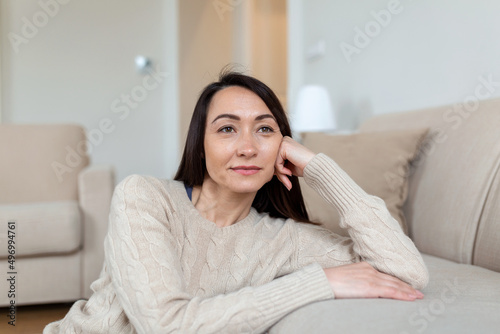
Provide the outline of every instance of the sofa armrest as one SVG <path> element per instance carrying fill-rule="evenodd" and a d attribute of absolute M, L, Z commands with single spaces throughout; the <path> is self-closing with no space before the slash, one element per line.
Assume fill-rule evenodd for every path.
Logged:
<path fill-rule="evenodd" d="M 78 186 L 79 202 L 83 217 L 83 229 L 82 233 L 83 237 L 82 261 L 81 265 L 82 279 L 81 293 L 84 298 L 89 298 L 92 292 L 90 288 L 91 283 L 98 278 L 104 261 L 104 239 L 107 232 L 110 207 L 115 182 L 114 177 L 114 169 L 110 166 L 90 166 L 81 171 L 78 177 Z"/>

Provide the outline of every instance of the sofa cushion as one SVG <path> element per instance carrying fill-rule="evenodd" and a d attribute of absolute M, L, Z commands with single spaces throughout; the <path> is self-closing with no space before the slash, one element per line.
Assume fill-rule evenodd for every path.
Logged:
<path fill-rule="evenodd" d="M 500 272 L 500 160 L 499 158 L 496 174 L 491 184 L 479 224 L 474 250 L 473 264 L 486 268 Z"/>
<path fill-rule="evenodd" d="M 394 131 L 367 133 L 360 133 L 348 135 L 335 135 L 320 133 L 305 133 L 303 140 L 304 145 L 316 152 L 321 152 L 329 156 L 337 162 L 353 179 L 358 184 L 368 193 L 382 198 L 385 202 L 390 213 L 400 224 L 403 230 L 407 231 L 402 207 L 407 197 L 409 163 L 418 154 L 418 147 L 427 133 L 426 129 L 405 131 Z M 347 232 L 339 227 L 340 218 L 338 212 L 327 204 L 323 199 L 301 179 L 301 186 L 308 211 L 311 219 L 322 223 L 326 227 L 339 234 L 347 236 Z"/>
<path fill-rule="evenodd" d="M 460 264 L 424 254 L 424 260 L 428 267 L 430 275 L 430 284 L 422 291 L 425 295 L 424 299 L 412 302 L 383 299 L 350 299 L 328 300 L 307 305 L 289 314 L 270 329 L 269 334 L 284 333 L 288 334 L 299 333 L 396 333 L 400 334 L 427 333 L 497 333 L 500 326 L 500 274 L 477 266 Z"/>
<path fill-rule="evenodd" d="M 88 165 L 89 159 L 86 150 L 86 139 L 84 130 L 81 126 L 59 124 L 55 125 L 43 124 L 32 125 L 24 124 L 2 124 L 0 128 L 0 179 L 1 188 L 0 195 L 0 204 L 69 200 L 77 200 L 77 178 L 80 171 Z"/>
<path fill-rule="evenodd" d="M 360 131 L 378 131 L 401 130 L 428 127 L 432 130 L 424 146 L 423 155 L 410 178 L 408 200 L 404 209 L 411 237 L 420 251 L 462 263 L 473 263 L 474 250 L 480 249 L 481 255 L 476 261 L 492 263 L 483 256 L 489 252 L 495 254 L 498 269 L 499 244 L 499 222 L 500 208 L 491 197 L 489 208 L 485 209 L 487 197 L 496 195 L 490 191 L 500 162 L 500 132 L 498 128 L 500 121 L 500 99 L 481 101 L 473 108 L 459 104 L 415 111 L 383 115 L 372 118 L 361 126 Z M 479 240 L 477 230 L 482 231 Z"/>
<path fill-rule="evenodd" d="M 44 254 L 63 253 L 69 253 L 81 248 L 81 217 L 77 201 L 61 201 L 59 202 L 48 202 L 24 204 L 0 205 L 0 221 L 5 223 L 0 224 L 0 245 L 7 245 L 8 227 L 7 222 L 15 221 L 15 243 L 16 257 Z M 4 258 L 8 256 L 7 247 L 0 247 L 0 258 Z"/>

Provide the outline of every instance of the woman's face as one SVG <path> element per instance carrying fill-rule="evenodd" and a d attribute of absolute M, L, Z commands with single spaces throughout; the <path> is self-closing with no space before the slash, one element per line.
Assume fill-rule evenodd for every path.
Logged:
<path fill-rule="evenodd" d="M 208 174 L 204 182 L 214 182 L 222 190 L 228 190 L 238 193 L 255 193 L 266 183 L 272 179 L 277 155 L 283 137 L 273 115 L 264 102 L 254 93 L 244 88 L 237 86 L 232 86 L 217 92 L 213 97 L 209 106 L 206 125 L 204 143 L 206 167 Z"/>

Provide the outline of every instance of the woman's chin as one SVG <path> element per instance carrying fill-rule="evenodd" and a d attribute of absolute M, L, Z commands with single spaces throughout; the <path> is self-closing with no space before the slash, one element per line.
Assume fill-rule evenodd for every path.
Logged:
<path fill-rule="evenodd" d="M 230 188 L 232 192 L 242 194 L 248 194 L 253 193 L 253 194 L 257 193 L 264 184 L 265 183 L 259 182 L 250 182 L 246 181 L 248 182 L 240 182 L 236 184 L 235 184 Z"/>
<path fill-rule="evenodd" d="M 228 192 L 236 194 L 256 194 L 272 177 L 261 175 L 259 177 L 255 176 L 240 176 L 215 180 L 211 178 L 206 178 L 205 182 L 208 184 L 212 184 L 213 187 L 210 187 L 220 194 L 223 192 L 226 193 Z"/>
<path fill-rule="evenodd" d="M 241 195 L 248 194 L 256 194 L 260 188 L 252 187 L 239 187 L 231 189 L 232 191 L 233 192 L 237 194 L 243 194 Z"/>

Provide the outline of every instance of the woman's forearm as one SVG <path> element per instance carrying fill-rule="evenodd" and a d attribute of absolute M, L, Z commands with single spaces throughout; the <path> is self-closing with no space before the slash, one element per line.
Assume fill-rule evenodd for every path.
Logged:
<path fill-rule="evenodd" d="M 304 169 L 304 180 L 329 203 L 337 208 L 341 216 L 341 227 L 347 230 L 352 241 L 352 247 L 345 247 L 349 251 L 354 252 L 353 256 L 359 256 L 360 260 L 366 261 L 378 270 L 399 278 L 416 288 L 423 288 L 428 283 L 428 273 L 421 256 L 414 244 L 403 232 L 398 223 L 390 214 L 385 205 L 384 201 L 377 197 L 369 195 L 352 180 L 333 160 L 323 154 L 318 154 Z"/>

